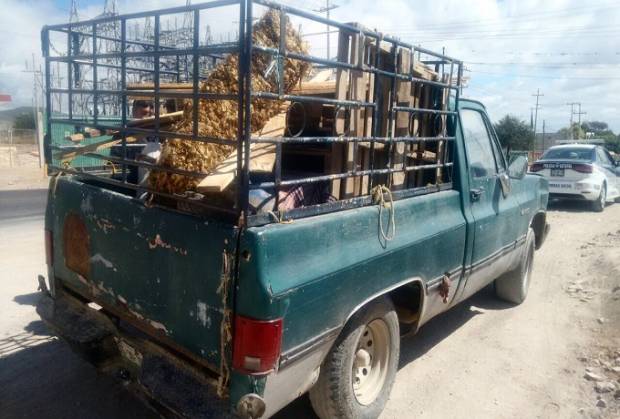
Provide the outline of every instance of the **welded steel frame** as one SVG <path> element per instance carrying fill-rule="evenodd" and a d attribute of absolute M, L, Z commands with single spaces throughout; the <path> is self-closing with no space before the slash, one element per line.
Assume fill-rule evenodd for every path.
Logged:
<path fill-rule="evenodd" d="M 194 205 L 208 214 L 225 214 L 240 225 L 257 225 L 373 204 L 370 195 L 376 175 L 390 175 L 394 173 L 453 168 L 453 163 L 445 152 L 438 163 L 393 168 L 391 148 L 397 143 L 454 142 L 454 133 L 446 132 L 449 124 L 454 131 L 456 124 L 456 104 L 461 93 L 462 62 L 452 57 L 409 44 L 377 32 L 327 19 L 299 9 L 267 0 L 216 0 L 211 2 L 138 13 L 104 17 L 82 22 L 45 26 L 42 31 L 42 47 L 46 71 L 46 107 L 51 110 L 51 94 L 66 94 L 70 103 L 67 117 L 57 117 L 48 113 L 45 156 L 51 170 L 68 173 L 115 187 L 145 192 Z M 218 144 L 237 145 L 236 195 L 234 205 L 228 208 L 186 196 L 166 194 L 149 187 L 127 183 L 127 166 L 141 167 L 200 178 L 207 174 L 157 166 L 149 163 L 127 158 L 127 137 L 131 134 L 149 134 L 162 138 L 177 138 Z M 366 108 L 372 110 L 371 135 L 363 137 L 354 136 L 290 137 L 263 138 L 251 136 L 251 100 L 261 99 L 333 105 L 339 109 Z M 257 54 L 270 54 L 278 63 L 279 80 L 283 81 L 284 59 L 300 60 L 322 67 L 360 71 L 374 75 L 374 97 L 368 101 L 333 99 L 284 93 L 282 82 L 276 92 L 252 91 L 251 56 Z M 94 152 L 85 155 L 121 165 L 123 175 L 120 181 L 72 167 L 54 166 L 51 152 L 68 149 L 51 145 L 52 125 L 57 123 L 115 131 L 121 134 L 122 157 L 108 156 Z M 288 15 L 328 25 L 351 34 L 360 34 L 374 42 L 374 62 L 357 64 L 287 51 L 285 23 Z M 355 165 L 351 170 L 340 173 L 286 180 L 282 179 L 282 148 L 283 144 L 354 143 L 353 160 L 357 159 L 359 142 L 370 143 L 370 167 L 359 171 Z M 274 191 L 277 209 L 280 189 L 293 186 L 368 175 L 367 195 L 339 201 L 268 214 L 250 214 L 248 201 L 250 189 L 269 189 Z M 198 131 L 199 99 L 232 100 L 237 102 L 238 124 L 236 138 L 217 138 L 200 136 Z M 237 92 L 214 94 L 200 92 L 200 57 L 209 55 L 221 57 L 226 54 L 239 54 Z M 200 11 L 232 5 L 239 5 L 238 42 L 201 46 L 199 38 Z M 448 100 L 443 109 L 398 106 L 394 99 L 397 80 L 440 88 L 442 93 L 448 90 Z M 160 88 L 160 77 L 164 72 L 159 65 L 160 57 L 192 55 L 192 91 L 163 93 Z M 118 95 L 122 101 L 120 125 L 100 120 L 95 106 L 92 118 L 81 119 L 73 116 L 72 97 L 85 94 L 92 95 L 95 105 L 101 95 Z M 159 118 L 161 96 L 192 99 L 192 132 L 183 134 L 161 130 Z M 193 13 L 193 43 L 191 48 L 178 49 L 160 45 L 160 17 L 178 13 Z M 417 136 L 414 132 L 407 136 L 395 136 L 391 128 L 399 111 L 410 115 L 425 114 L 445 117 L 441 135 L 430 137 Z M 254 4 L 280 11 L 280 40 L 277 48 L 254 44 L 252 36 Z M 276 147 L 273 181 L 250 184 L 250 143 L 273 143 Z M 155 107 L 155 129 L 136 128 L 128 125 L 128 95 L 153 96 Z M 153 59 L 153 91 L 127 90 L 126 72 L 137 70 L 127 65 L 128 58 L 148 57 Z M 97 89 L 97 61 L 108 58 L 120 58 L 121 90 Z M 106 39 L 120 42 L 120 51 L 100 53 L 97 49 L 97 25 L 117 20 L 121 26 L 121 39 Z M 127 40 L 127 20 L 154 18 L 154 43 Z M 449 66 L 449 79 L 438 81 L 415 77 L 413 70 L 416 53 L 431 57 L 423 63 L 444 69 Z M 93 90 L 74 88 L 71 70 L 74 64 L 93 65 Z M 394 191 L 394 200 L 452 188 L 451 182 Z M 67 88 L 52 87 L 49 66 L 53 61 L 67 63 Z M 67 55 L 54 56 L 50 55 L 50 32 L 67 33 Z M 73 54 L 72 34 L 92 38 L 93 54 Z M 411 54 L 410 72 L 399 73 L 396 65 L 399 49 L 409 50 Z M 375 167 L 375 143 L 383 143 L 388 150 L 388 167 Z M 394 71 L 381 70 L 381 47 L 386 44 L 391 46 Z M 382 85 L 386 80 L 390 83 L 391 100 L 386 116 L 380 112 Z M 379 136 L 381 118 L 389 118 L 387 136 Z M 148 44 L 149 51 L 128 51 L 128 44 Z M 86 26 L 91 28 L 88 33 L 81 30 Z"/>

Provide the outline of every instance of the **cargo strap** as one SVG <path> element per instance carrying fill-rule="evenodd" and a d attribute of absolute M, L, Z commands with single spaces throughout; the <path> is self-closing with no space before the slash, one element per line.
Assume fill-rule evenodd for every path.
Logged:
<path fill-rule="evenodd" d="M 395 235 L 395 217 L 392 193 L 388 187 L 384 185 L 377 185 L 371 191 L 373 202 L 374 203 L 379 205 L 379 222 L 380 232 L 384 241 L 391 241 Z M 384 228 L 383 223 L 383 208 L 389 208 L 389 219 L 387 228 L 387 232 Z M 389 202 L 385 202 L 385 195 L 388 195 Z"/>

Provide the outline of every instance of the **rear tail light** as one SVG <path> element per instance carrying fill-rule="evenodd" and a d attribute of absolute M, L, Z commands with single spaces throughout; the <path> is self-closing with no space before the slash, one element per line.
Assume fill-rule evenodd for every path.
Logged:
<path fill-rule="evenodd" d="M 44 230 L 45 238 L 45 245 L 46 263 L 49 267 L 53 266 L 53 235 L 51 230 Z"/>
<path fill-rule="evenodd" d="M 588 164 L 573 164 L 572 167 L 572 169 L 580 173 L 593 173 L 593 166 Z"/>
<path fill-rule="evenodd" d="M 537 172 L 543 170 L 544 168 L 543 164 L 539 163 L 533 163 L 530 167 L 530 172 Z"/>
<path fill-rule="evenodd" d="M 250 319 L 242 316 L 235 316 L 235 322 L 233 356 L 233 368 L 241 372 L 249 374 L 265 374 L 274 370 L 279 359 L 281 347 L 282 329 L 283 323 L 281 319 L 266 321 Z"/>

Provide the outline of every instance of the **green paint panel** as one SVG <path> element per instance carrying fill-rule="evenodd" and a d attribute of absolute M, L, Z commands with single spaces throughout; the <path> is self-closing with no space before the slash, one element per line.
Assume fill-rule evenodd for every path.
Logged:
<path fill-rule="evenodd" d="M 54 231 L 55 258 L 54 263 L 56 277 L 103 300 L 122 309 L 126 307 L 145 322 L 160 330 L 168 337 L 198 355 L 204 357 L 211 365 L 218 366 L 220 361 L 220 326 L 224 305 L 219 288 L 224 278 L 232 279 L 237 231 L 235 227 L 157 208 L 148 208 L 141 203 L 123 195 L 73 180 L 69 177 L 61 177 L 51 198 L 48 224 Z M 79 215 L 85 223 L 90 239 L 90 276 L 83 279 L 65 266 L 62 234 L 65 216 L 72 213 Z M 232 289 L 232 280 L 227 284 Z"/>
<path fill-rule="evenodd" d="M 465 248 L 465 221 L 461 209 L 460 194 L 455 190 L 395 201 L 396 237 L 383 246 L 378 228 L 379 214 L 378 206 L 355 209 L 295 221 L 291 224 L 275 224 L 247 230 L 242 237 L 241 251 L 248 250 L 252 256 L 249 262 L 241 261 L 236 312 L 250 317 L 261 318 L 284 317 L 283 352 L 327 330 L 342 325 L 355 307 L 366 299 L 399 282 L 414 277 L 428 281 L 462 265 Z M 387 225 L 387 211 L 384 211 L 384 225 Z"/>

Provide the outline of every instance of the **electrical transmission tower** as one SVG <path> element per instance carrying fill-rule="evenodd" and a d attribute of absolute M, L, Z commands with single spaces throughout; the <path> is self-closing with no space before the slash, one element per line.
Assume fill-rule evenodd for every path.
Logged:
<path fill-rule="evenodd" d="M 574 129 L 573 131 L 574 118 L 573 120 L 574 115 L 578 115 L 578 126 L 581 127 L 581 115 L 587 114 L 587 112 L 582 112 L 581 107 L 581 103 L 579 102 L 571 102 L 566 104 L 566 105 L 571 107 L 570 112 L 570 122 L 569 129 L 570 139 L 573 140 L 574 138 Z M 579 111 L 575 111 L 575 106 L 577 106 Z"/>
<path fill-rule="evenodd" d="M 330 11 L 340 6 L 332 3 L 330 6 L 330 0 L 326 0 L 326 6 L 318 9 L 314 9 L 315 12 L 326 13 L 326 17 L 329 21 L 330 17 Z M 326 58 L 330 60 L 330 26 L 326 24 Z"/>
<path fill-rule="evenodd" d="M 79 21 L 78 6 L 78 0 L 73 0 L 71 1 L 70 14 L 70 23 L 74 23 Z"/>

